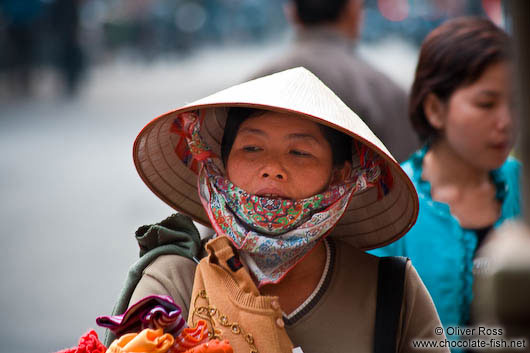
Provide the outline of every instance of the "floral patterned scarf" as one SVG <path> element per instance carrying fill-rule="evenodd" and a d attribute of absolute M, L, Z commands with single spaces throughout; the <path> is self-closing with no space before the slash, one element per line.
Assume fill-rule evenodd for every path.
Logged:
<path fill-rule="evenodd" d="M 347 207 L 352 195 L 379 184 L 381 173 L 380 163 L 369 163 L 361 162 L 362 167 L 355 170 L 345 183 L 332 186 L 324 192 L 302 200 L 292 200 L 263 197 L 249 194 L 229 181 L 216 164 L 219 160 L 203 141 L 199 133 L 202 120 L 199 112 L 187 112 L 179 115 L 172 124 L 171 132 L 181 135 L 187 142 L 187 150 L 177 145 L 176 154 L 193 169 L 197 167 L 196 162 L 202 162 L 198 179 L 199 197 L 218 236 L 228 236 L 239 251 L 240 255 L 258 282 L 258 287 L 271 283 L 277 283 L 321 241 L 339 221 Z"/>

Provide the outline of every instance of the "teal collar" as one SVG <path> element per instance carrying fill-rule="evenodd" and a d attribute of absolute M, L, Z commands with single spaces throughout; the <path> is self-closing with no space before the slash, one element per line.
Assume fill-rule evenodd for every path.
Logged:
<path fill-rule="evenodd" d="M 422 178 L 423 170 L 423 161 L 426 154 L 430 147 L 430 146 L 427 142 L 423 147 L 415 152 L 411 157 L 411 161 L 413 165 L 413 178 L 417 186 L 418 192 L 422 193 L 425 196 L 432 200 L 431 190 L 431 186 L 430 182 Z M 501 203 L 505 200 L 508 190 L 508 185 L 504 175 L 499 168 L 490 172 L 490 177 L 496 188 L 496 197 Z"/>

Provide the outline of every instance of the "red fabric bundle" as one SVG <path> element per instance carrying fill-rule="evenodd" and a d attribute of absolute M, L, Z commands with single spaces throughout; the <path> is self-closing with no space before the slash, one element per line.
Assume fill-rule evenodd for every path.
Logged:
<path fill-rule="evenodd" d="M 67 349 L 56 352 L 57 353 L 106 353 L 106 347 L 100 342 L 97 334 L 94 330 L 90 330 L 90 331 L 84 334 L 80 339 L 77 347 Z"/>

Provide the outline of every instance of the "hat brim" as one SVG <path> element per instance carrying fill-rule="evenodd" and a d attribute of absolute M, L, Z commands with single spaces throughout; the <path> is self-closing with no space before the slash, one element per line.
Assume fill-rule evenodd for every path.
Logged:
<path fill-rule="evenodd" d="M 267 110 L 297 115 L 338 130 L 350 136 L 376 153 L 387 162 L 393 181 L 392 187 L 383 195 L 375 188 L 370 188 L 354 196 L 344 214 L 331 234 L 361 249 L 366 250 L 384 246 L 398 239 L 406 233 L 415 222 L 418 212 L 418 199 L 414 186 L 408 177 L 386 148 L 357 115 L 353 112 L 311 73 L 304 69 L 299 68 L 286 71 L 238 85 L 157 117 L 145 126 L 134 143 L 133 154 L 135 165 L 143 181 L 156 195 L 174 209 L 188 215 L 201 224 L 211 226 L 197 192 L 197 176 L 178 156 L 175 150 L 180 137 L 170 132 L 171 126 L 178 115 L 185 112 L 199 110 L 204 117 L 200 134 L 216 155 L 220 155 L 220 147 L 228 108 L 236 106 Z M 354 152 L 352 159 L 354 169 L 359 165 L 359 156 Z M 291 77 L 273 77 L 284 74 Z"/>

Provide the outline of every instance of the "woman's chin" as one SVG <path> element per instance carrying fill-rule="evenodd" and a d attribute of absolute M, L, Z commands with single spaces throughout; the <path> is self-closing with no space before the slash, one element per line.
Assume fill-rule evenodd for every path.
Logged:
<path fill-rule="evenodd" d="M 505 162 L 508 157 L 508 154 L 504 154 L 495 158 L 488 158 L 488 160 L 483 163 L 483 169 L 489 171 L 491 171 L 500 168 Z"/>

